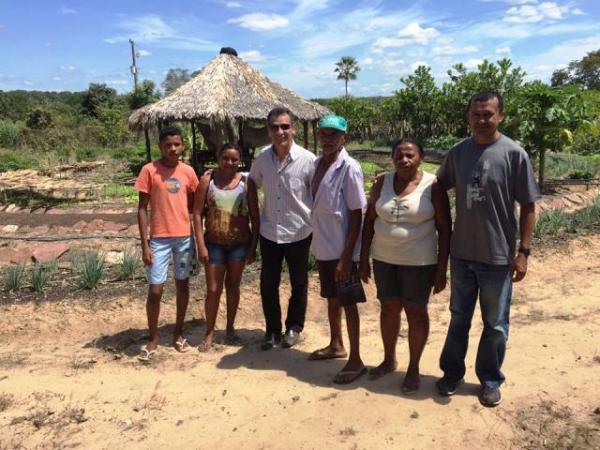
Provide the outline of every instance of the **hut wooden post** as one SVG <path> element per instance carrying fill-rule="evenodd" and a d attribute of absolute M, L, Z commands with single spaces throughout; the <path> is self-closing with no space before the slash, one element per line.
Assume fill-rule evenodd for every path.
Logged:
<path fill-rule="evenodd" d="M 191 124 L 192 138 L 192 155 L 195 153 L 197 144 L 196 137 L 196 133 L 195 124 L 192 120 Z"/>
<path fill-rule="evenodd" d="M 238 144 L 242 150 L 242 155 L 243 157 L 245 152 L 243 135 L 244 127 L 244 122 L 242 119 L 238 119 L 238 131 L 239 137 Z"/>
<path fill-rule="evenodd" d="M 304 120 L 302 122 L 303 126 L 304 140 L 304 147 L 308 149 L 309 147 L 308 128 L 308 121 Z"/>
<path fill-rule="evenodd" d="M 317 121 L 312 121 L 312 126 L 314 142 L 314 152 L 317 156 L 318 152 L 317 131 Z"/>
<path fill-rule="evenodd" d="M 145 145 L 146 149 L 146 156 L 147 162 L 151 162 L 151 147 L 149 135 L 148 128 L 144 128 Z"/>

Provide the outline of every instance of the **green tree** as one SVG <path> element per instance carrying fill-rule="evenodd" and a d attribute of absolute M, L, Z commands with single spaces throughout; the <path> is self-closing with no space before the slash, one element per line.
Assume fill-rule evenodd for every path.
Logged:
<path fill-rule="evenodd" d="M 513 68 L 512 60 L 505 58 L 494 63 L 485 60 L 478 66 L 476 71 L 468 71 L 463 64 L 457 64 L 447 72 L 450 80 L 442 86 L 442 92 L 444 99 L 444 108 L 441 109 L 439 118 L 445 127 L 444 134 L 450 134 L 458 136 L 466 136 L 468 132 L 466 117 L 468 102 L 472 95 L 484 91 L 496 91 L 505 97 L 505 104 L 509 103 L 513 95 L 523 83 L 526 73 L 519 67 Z"/>
<path fill-rule="evenodd" d="M 113 108 L 118 102 L 116 90 L 107 86 L 106 84 L 101 84 L 91 83 L 82 100 L 81 105 L 83 112 L 92 117 L 99 117 L 99 108 Z"/>
<path fill-rule="evenodd" d="M 187 69 L 177 68 L 173 68 L 168 71 L 161 85 L 163 89 L 165 97 L 173 92 L 178 88 L 187 82 L 192 78 Z"/>
<path fill-rule="evenodd" d="M 331 99 L 328 105 L 333 112 L 346 118 L 349 126 L 348 134 L 351 139 L 356 139 L 362 142 L 366 139 L 373 139 L 373 126 L 377 123 L 380 116 L 378 109 L 374 106 L 372 102 L 366 99 L 360 99 L 350 96 L 346 97 L 338 97 Z"/>
<path fill-rule="evenodd" d="M 539 172 L 538 179 L 541 187 L 544 182 L 545 154 L 547 150 L 558 151 L 572 142 L 573 132 L 587 116 L 586 105 L 581 94 L 581 90 L 575 86 L 559 88 L 549 86 L 539 81 L 534 81 L 520 88 L 516 94 L 510 111 L 506 114 L 505 127 L 511 135 L 520 141 L 523 146 L 528 152 L 538 154 Z"/>
<path fill-rule="evenodd" d="M 351 56 L 342 56 L 335 66 L 334 72 L 338 74 L 337 77 L 338 80 L 344 80 L 345 84 L 345 96 L 348 97 L 348 81 L 357 79 L 357 74 L 360 70 L 360 66 L 355 58 Z"/>
<path fill-rule="evenodd" d="M 127 95 L 127 102 L 130 109 L 133 110 L 137 109 L 143 106 L 157 101 L 160 97 L 159 93 L 154 82 L 150 80 L 143 80 L 131 93 Z"/>
<path fill-rule="evenodd" d="M 600 49 L 595 51 L 590 52 L 580 60 L 575 60 L 570 62 L 567 68 L 554 71 L 552 77 L 552 86 L 558 86 L 573 84 L 580 84 L 586 89 L 591 90 L 595 89 L 600 90 Z"/>

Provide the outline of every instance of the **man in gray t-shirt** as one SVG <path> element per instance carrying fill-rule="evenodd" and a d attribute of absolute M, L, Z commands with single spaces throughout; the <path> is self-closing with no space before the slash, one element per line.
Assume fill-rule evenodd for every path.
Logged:
<path fill-rule="evenodd" d="M 535 219 L 535 202 L 540 196 L 527 153 L 516 143 L 497 130 L 504 116 L 501 96 L 494 93 L 480 93 L 471 98 L 468 116 L 472 137 L 464 140 L 451 149 L 437 174 L 440 183 L 447 189 L 455 188 L 456 197 L 456 217 L 451 242 L 451 320 L 440 362 L 444 375 L 436 384 L 440 395 L 452 395 L 463 381 L 469 330 L 474 309 L 479 295 L 484 328 L 479 345 L 476 363 L 476 373 L 482 386 L 478 400 L 485 406 L 496 406 L 501 402 L 500 386 L 505 378 L 500 369 L 505 355 L 513 281 L 518 282 L 525 277 Z M 517 223 L 516 202 L 520 205 L 519 223 Z M 516 252 L 516 237 L 519 229 L 520 245 Z"/>

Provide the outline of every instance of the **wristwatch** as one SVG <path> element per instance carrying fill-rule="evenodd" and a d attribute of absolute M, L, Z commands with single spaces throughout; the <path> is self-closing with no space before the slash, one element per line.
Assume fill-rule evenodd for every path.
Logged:
<path fill-rule="evenodd" d="M 518 253 L 522 253 L 525 257 L 529 257 L 530 255 L 530 250 L 529 248 L 519 247 L 518 249 Z"/>

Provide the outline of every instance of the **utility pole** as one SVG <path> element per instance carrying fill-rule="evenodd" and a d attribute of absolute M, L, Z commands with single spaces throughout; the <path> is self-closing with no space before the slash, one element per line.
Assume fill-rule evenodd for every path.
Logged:
<path fill-rule="evenodd" d="M 134 88 L 137 88 L 138 84 L 138 76 L 136 63 L 136 59 L 135 44 L 133 40 L 129 38 L 129 42 L 131 45 L 132 64 L 130 67 L 130 69 L 134 79 Z"/>

